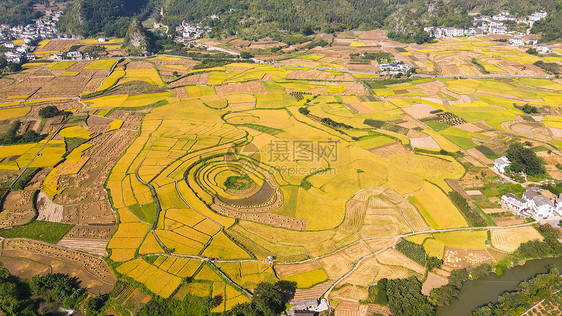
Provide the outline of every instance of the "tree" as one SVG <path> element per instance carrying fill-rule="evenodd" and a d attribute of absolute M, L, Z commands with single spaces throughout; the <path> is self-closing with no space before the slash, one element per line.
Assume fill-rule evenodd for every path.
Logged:
<path fill-rule="evenodd" d="M 51 118 L 59 115 L 60 113 L 61 115 L 61 111 L 55 106 L 50 105 L 40 109 L 38 113 L 41 118 Z"/>
<path fill-rule="evenodd" d="M 443 264 L 443 260 L 436 257 L 430 256 L 427 260 L 426 266 L 429 271 L 431 271 L 434 267 L 439 268 Z"/>
<path fill-rule="evenodd" d="M 527 49 L 526 53 L 532 55 L 538 55 L 538 51 L 534 48 L 532 47 L 528 49 Z"/>
<path fill-rule="evenodd" d="M 12 73 L 18 72 L 22 70 L 22 68 L 21 64 L 17 63 L 9 63 L 7 67 L 7 70 L 10 72 L 14 72 Z"/>
<path fill-rule="evenodd" d="M 300 113 L 304 115 L 307 115 L 311 112 L 305 107 L 301 107 L 298 109 L 299 113 Z"/>
<path fill-rule="evenodd" d="M 297 282 L 279 281 L 273 284 L 265 282 L 258 284 L 254 291 L 251 303 L 237 304 L 232 310 L 225 313 L 225 315 L 232 316 L 270 316 L 279 315 L 285 311 L 287 302 L 293 299 L 296 290 Z"/>
<path fill-rule="evenodd" d="M 431 42 L 432 39 L 428 32 L 421 30 L 423 31 L 418 32 L 414 37 L 416 44 L 421 44 Z"/>
<path fill-rule="evenodd" d="M 103 307 L 107 301 L 109 297 L 108 295 L 97 295 L 87 299 L 84 306 L 86 313 L 87 316 L 96 315 L 100 314 L 101 311 Z"/>
<path fill-rule="evenodd" d="M 241 52 L 240 55 L 240 57 L 245 59 L 249 59 L 254 57 L 254 55 L 249 52 L 243 51 L 245 52 Z"/>
<path fill-rule="evenodd" d="M 255 289 L 253 298 L 252 302 L 257 308 L 260 311 L 265 315 L 278 315 L 285 310 L 285 303 L 283 299 L 283 295 L 277 288 L 275 284 L 269 283 L 260 283 Z"/>

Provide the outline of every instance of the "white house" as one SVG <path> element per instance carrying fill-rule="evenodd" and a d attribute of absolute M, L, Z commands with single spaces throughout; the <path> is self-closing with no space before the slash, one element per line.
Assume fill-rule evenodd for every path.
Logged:
<path fill-rule="evenodd" d="M 508 45 L 513 46 L 523 46 L 524 44 L 524 40 L 521 38 L 517 37 L 513 37 L 509 39 L 508 44 Z"/>
<path fill-rule="evenodd" d="M 511 193 L 507 193 L 501 197 L 500 203 L 502 206 L 504 208 L 516 211 L 518 213 L 522 211 L 527 208 L 527 202 Z"/>
<path fill-rule="evenodd" d="M 537 51 L 538 52 L 544 54 L 552 53 L 553 51 L 552 47 L 542 45 L 538 45 L 534 47 Z"/>
<path fill-rule="evenodd" d="M 15 46 L 13 42 L 7 42 L 3 44 L 5 45 L 4 46 L 7 48 L 14 48 Z"/>
<path fill-rule="evenodd" d="M 107 41 L 108 40 L 104 37 L 101 37 L 96 40 L 100 43 L 103 43 Z"/>
<path fill-rule="evenodd" d="M 83 58 L 83 54 L 79 51 L 71 51 L 66 54 L 67 57 L 73 60 L 81 60 Z"/>
<path fill-rule="evenodd" d="M 546 219 L 553 215 L 554 210 L 555 210 L 553 202 L 545 196 L 541 195 L 535 195 L 532 200 L 528 202 L 529 207 L 534 212 L 533 217 L 536 219 Z"/>
<path fill-rule="evenodd" d="M 509 166 L 511 163 L 507 157 L 505 156 L 498 158 L 494 161 L 494 166 L 499 172 L 504 173 L 505 173 L 505 168 Z"/>

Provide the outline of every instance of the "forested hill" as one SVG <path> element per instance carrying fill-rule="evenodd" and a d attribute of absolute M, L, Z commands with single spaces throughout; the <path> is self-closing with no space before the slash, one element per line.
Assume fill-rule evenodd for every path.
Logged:
<path fill-rule="evenodd" d="M 558 17 L 562 7 L 561 0 L 266 0 L 74 0 L 58 26 L 64 31 L 87 36 L 102 34 L 106 36 L 124 36 L 133 17 L 141 21 L 151 18 L 173 27 L 180 24 L 184 20 L 192 22 L 200 22 L 213 27 L 212 36 L 227 36 L 235 34 L 247 39 L 255 39 L 267 37 L 277 40 L 283 40 L 295 34 L 307 35 L 322 32 L 334 32 L 352 29 L 364 30 L 378 28 L 385 28 L 394 32 L 414 34 L 425 26 L 470 27 L 473 21 L 468 12 L 479 12 L 483 14 L 490 15 L 505 9 L 517 16 L 525 16 L 540 10 L 546 10 L 552 18 L 539 24 L 535 31 L 550 31 L 549 40 L 559 38 L 562 31 Z M 3 12 L 13 12 L 12 7 L 17 8 L 17 12 L 29 12 L 29 5 L 43 0 L 1 0 L 0 8 L 8 6 Z M 7 21 L 8 17 L 3 18 L 0 11 L 0 22 Z M 12 19 L 25 19 L 15 14 Z"/>
<path fill-rule="evenodd" d="M 152 12 L 150 4 L 152 0 L 75 0 L 68 8 L 65 14 L 59 22 L 58 26 L 61 31 L 79 34 L 86 37 L 89 37 L 101 34 L 108 36 L 124 37 L 128 29 L 132 17 L 147 18 Z"/>

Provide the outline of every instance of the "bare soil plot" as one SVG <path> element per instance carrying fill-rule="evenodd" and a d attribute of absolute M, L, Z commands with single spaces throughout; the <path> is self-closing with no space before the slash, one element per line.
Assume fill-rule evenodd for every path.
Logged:
<path fill-rule="evenodd" d="M 410 138 L 411 146 L 415 148 L 415 147 L 430 148 L 439 149 L 441 148 L 438 144 L 431 136 L 426 136 L 428 137 Z"/>
<path fill-rule="evenodd" d="M 421 104 L 416 104 L 409 107 L 403 108 L 401 109 L 403 110 L 410 115 L 416 119 L 420 119 L 428 117 L 433 116 L 430 112 L 435 110 L 435 108 L 429 105 L 419 103 Z"/>
<path fill-rule="evenodd" d="M 19 257 L 15 257 L 1 256 L 0 261 L 3 265 L 3 267 L 9 270 L 11 274 L 18 276 L 20 278 L 27 280 L 31 280 L 35 276 L 40 275 L 44 275 L 52 272 L 51 266 L 30 259 Z"/>
<path fill-rule="evenodd" d="M 386 159 L 391 156 L 394 155 L 406 154 L 410 154 L 413 152 L 404 146 L 399 142 L 395 142 L 385 145 L 384 145 L 370 149 L 370 151 Z"/>
<path fill-rule="evenodd" d="M 370 109 L 362 103 L 353 103 L 351 104 L 345 104 L 349 107 L 354 111 L 357 113 L 372 113 L 372 110 Z"/>
<path fill-rule="evenodd" d="M 470 148 L 472 149 L 468 149 L 467 151 L 470 155 L 474 157 L 480 161 L 485 164 L 492 164 L 493 162 L 494 161 L 488 158 L 478 150 L 475 148 Z"/>
<path fill-rule="evenodd" d="M 494 222 L 499 226 L 509 226 L 523 224 L 527 222 L 523 219 L 519 218 L 515 216 L 510 216 L 508 217 L 503 217 L 493 218 Z"/>
<path fill-rule="evenodd" d="M 502 208 L 484 208 L 483 211 L 488 214 L 501 213 L 505 212 L 506 211 Z"/>
<path fill-rule="evenodd" d="M 430 291 L 434 289 L 448 284 L 448 279 L 445 278 L 441 276 L 431 272 L 429 272 L 426 281 L 423 283 L 421 293 L 427 296 L 429 296 Z"/>
<path fill-rule="evenodd" d="M 482 130 L 482 128 L 472 123 L 465 123 L 457 125 L 455 127 L 471 132 L 481 132 Z"/>
<path fill-rule="evenodd" d="M 218 95 L 233 94 L 237 93 L 258 94 L 270 94 L 269 90 L 265 87 L 261 81 L 249 81 L 251 82 L 236 83 L 232 83 L 224 85 L 215 86 L 215 90 Z"/>

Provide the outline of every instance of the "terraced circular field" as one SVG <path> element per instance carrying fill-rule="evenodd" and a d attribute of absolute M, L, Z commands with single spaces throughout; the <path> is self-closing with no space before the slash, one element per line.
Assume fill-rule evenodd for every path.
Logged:
<path fill-rule="evenodd" d="M 256 160 L 245 156 L 227 154 L 220 155 L 197 161 L 186 171 L 193 176 L 186 175 L 186 180 L 190 186 L 196 190 L 200 189 L 213 197 L 212 201 L 205 201 L 213 207 L 237 212 L 254 213 L 263 213 L 268 212 L 282 205 L 282 196 L 274 178 L 270 173 L 260 166 Z"/>

